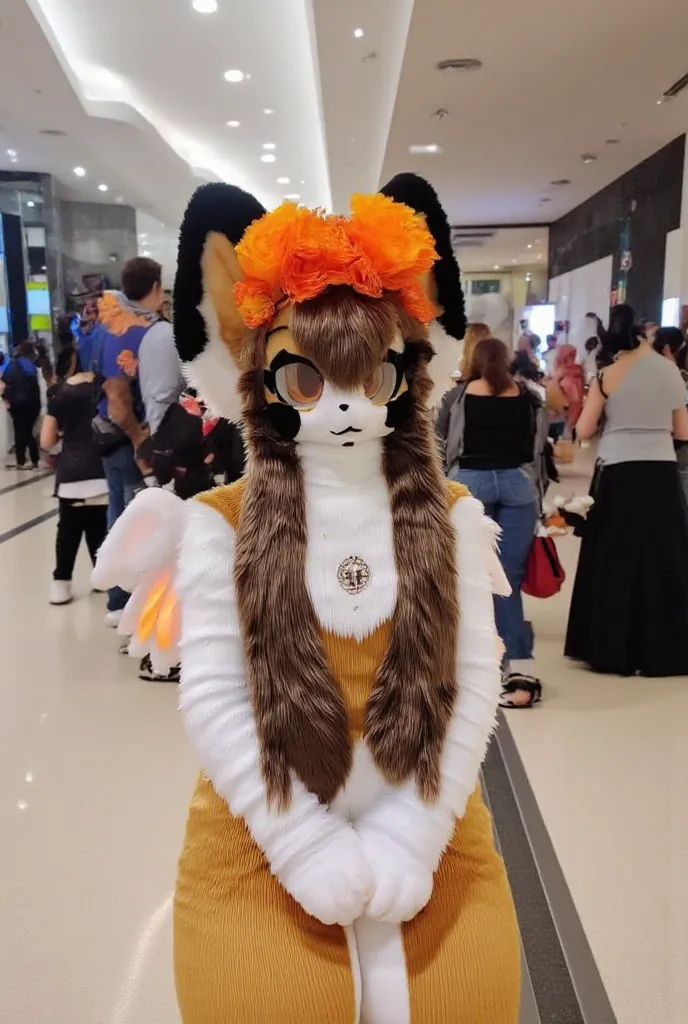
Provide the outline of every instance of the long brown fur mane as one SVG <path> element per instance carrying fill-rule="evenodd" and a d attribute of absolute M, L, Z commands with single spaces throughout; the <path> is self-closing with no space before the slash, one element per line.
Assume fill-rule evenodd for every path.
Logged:
<path fill-rule="evenodd" d="M 425 331 L 399 308 L 391 296 L 372 301 L 343 288 L 331 288 L 317 299 L 294 308 L 291 332 L 304 355 L 313 359 L 327 378 L 340 387 L 357 388 L 380 362 L 400 325 L 405 341 L 406 374 L 410 396 L 410 413 L 405 424 L 384 440 L 383 466 L 390 492 L 398 593 L 389 647 L 376 677 L 366 711 L 365 736 L 376 764 L 390 782 L 399 783 L 415 774 L 422 796 L 430 801 L 438 794 L 441 751 L 456 693 L 455 656 L 458 619 L 453 535 L 446 494 L 425 399 L 431 387 L 426 367 L 432 352 Z M 345 704 L 326 658 L 319 625 L 306 584 L 307 532 L 305 491 L 297 443 L 280 438 L 267 415 L 263 383 L 265 331 L 252 337 L 250 364 L 241 381 L 250 467 L 238 531 L 235 575 L 247 669 L 262 752 L 262 768 L 270 799 L 282 807 L 290 801 L 292 771 L 322 802 L 330 802 L 346 782 L 353 759 Z"/>

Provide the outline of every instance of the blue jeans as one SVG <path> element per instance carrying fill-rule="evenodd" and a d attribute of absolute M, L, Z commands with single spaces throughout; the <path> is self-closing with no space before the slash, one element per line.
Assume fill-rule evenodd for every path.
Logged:
<path fill-rule="evenodd" d="M 142 477 L 134 458 L 133 448 L 131 444 L 125 444 L 109 455 L 103 457 L 103 465 L 108 486 L 108 530 L 112 527 L 133 497 L 136 488 L 141 483 Z M 118 611 L 124 608 L 130 595 L 118 586 L 108 591 L 107 611 Z"/>
<path fill-rule="evenodd" d="M 502 565 L 512 590 L 510 597 L 494 597 L 497 630 L 505 646 L 507 660 L 530 660 L 533 656 L 533 635 L 531 625 L 524 620 L 521 586 L 537 520 L 538 506 L 533 483 L 524 469 L 478 470 L 454 469 L 450 475 L 468 488 L 474 496 L 482 502 L 486 512 L 502 529 L 500 552 Z"/>

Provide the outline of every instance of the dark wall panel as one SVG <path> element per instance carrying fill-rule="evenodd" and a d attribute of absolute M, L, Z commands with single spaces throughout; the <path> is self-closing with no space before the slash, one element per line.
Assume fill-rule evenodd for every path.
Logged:
<path fill-rule="evenodd" d="M 682 189 L 686 136 L 682 135 L 551 225 L 549 236 L 549 272 L 551 277 L 569 272 L 612 253 L 614 257 L 613 289 L 620 280 L 626 284 L 626 299 L 641 317 L 660 321 L 663 294 L 666 234 L 680 226 Z M 632 257 L 632 267 L 625 274 L 621 266 L 621 255 L 628 247 Z"/>

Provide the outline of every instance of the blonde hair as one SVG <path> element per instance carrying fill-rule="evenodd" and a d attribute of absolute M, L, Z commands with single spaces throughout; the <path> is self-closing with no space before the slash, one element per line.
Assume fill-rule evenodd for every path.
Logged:
<path fill-rule="evenodd" d="M 479 322 L 468 324 L 464 338 L 462 356 L 459 368 L 461 380 L 468 380 L 470 376 L 474 349 L 477 343 L 481 340 L 490 337 L 491 333 L 489 328 L 486 324 Z"/>

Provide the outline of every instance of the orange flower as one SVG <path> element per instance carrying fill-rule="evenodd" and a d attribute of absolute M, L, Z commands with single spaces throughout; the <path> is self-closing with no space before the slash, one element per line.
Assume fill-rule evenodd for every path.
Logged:
<path fill-rule="evenodd" d="M 275 293 L 280 289 L 282 264 L 288 236 L 295 221 L 310 211 L 300 209 L 294 203 L 286 202 L 273 211 L 253 222 L 246 231 L 242 239 L 236 247 L 237 259 L 246 278 L 256 278 L 266 283 L 269 293 Z"/>
<path fill-rule="evenodd" d="M 399 293 L 402 306 L 410 316 L 425 325 L 429 324 L 433 319 L 435 315 L 435 310 L 432 302 L 426 295 L 422 288 L 418 283 L 405 286 Z"/>
<path fill-rule="evenodd" d="M 409 208 L 381 195 L 352 197 L 352 219 L 326 215 L 320 210 L 312 211 L 286 203 L 252 224 L 235 250 L 245 278 L 234 287 L 235 300 L 244 322 L 253 330 L 274 316 L 275 304 L 284 295 L 297 304 L 313 298 L 332 285 L 347 285 L 366 296 L 381 297 L 385 290 L 398 293 L 409 313 L 425 323 L 432 319 L 433 309 L 419 284 L 419 277 L 430 270 L 437 257 L 424 219 Z"/>
<path fill-rule="evenodd" d="M 135 378 L 137 370 L 138 363 L 136 358 L 131 350 L 126 349 L 121 351 L 116 358 L 116 365 L 123 371 L 125 375 L 131 378 Z"/>
<path fill-rule="evenodd" d="M 234 286 L 234 298 L 239 312 L 247 327 L 254 330 L 268 321 L 274 314 L 275 308 L 274 303 L 267 292 L 268 285 L 262 281 L 253 279 L 239 282 Z"/>
<path fill-rule="evenodd" d="M 352 216 L 348 226 L 350 240 L 370 259 L 378 274 L 385 290 L 398 291 L 415 281 L 422 273 L 427 272 L 438 258 L 434 246 L 434 241 L 423 218 L 407 206 L 380 194 L 372 195 L 354 195 L 350 201 Z"/>

